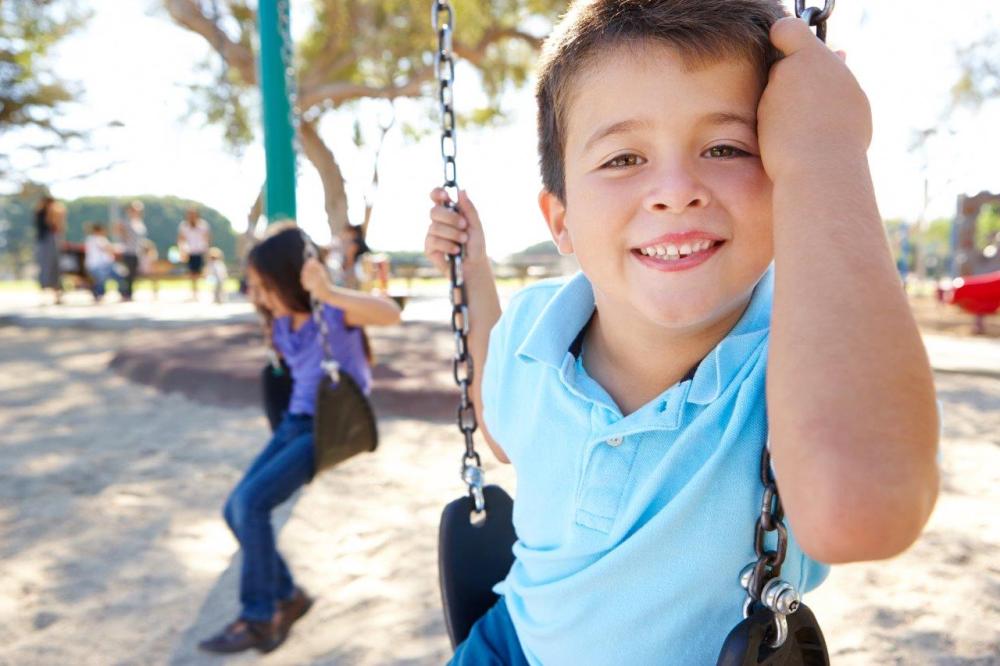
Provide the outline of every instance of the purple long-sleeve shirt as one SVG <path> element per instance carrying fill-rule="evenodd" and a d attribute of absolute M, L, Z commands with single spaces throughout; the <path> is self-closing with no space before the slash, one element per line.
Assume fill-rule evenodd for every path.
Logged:
<path fill-rule="evenodd" d="M 272 334 L 274 346 L 283 357 L 290 369 L 293 382 L 289 413 L 314 415 L 316 393 L 322 374 L 323 346 L 319 329 L 312 317 L 296 331 L 292 330 L 291 316 L 277 318 L 273 321 Z M 371 391 L 371 372 L 366 358 L 361 329 L 345 325 L 343 310 L 324 304 L 322 308 L 322 315 L 327 323 L 331 351 L 334 359 L 339 363 L 341 372 L 347 372 L 355 381 L 366 395 Z"/>

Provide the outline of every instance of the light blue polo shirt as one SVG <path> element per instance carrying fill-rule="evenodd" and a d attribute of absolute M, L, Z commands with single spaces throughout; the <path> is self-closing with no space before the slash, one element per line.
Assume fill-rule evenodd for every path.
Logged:
<path fill-rule="evenodd" d="M 763 489 L 757 473 L 766 439 L 765 378 L 774 268 L 761 279 L 741 320 L 687 379 L 673 386 L 634 413 L 624 417 L 606 391 L 585 372 L 582 362 L 570 352 L 571 345 L 595 311 L 593 290 L 585 275 L 533 285 L 516 294 L 491 334 L 482 387 L 486 427 L 514 464 L 517 475 L 515 564 L 496 592 L 502 594 L 529 663 L 546 665 L 714 665 L 726 635 L 741 619 L 745 593 L 737 580 L 743 567 L 754 560 L 753 537 Z M 818 586 L 829 568 L 805 557 L 792 535 L 781 576 L 803 592 Z"/>

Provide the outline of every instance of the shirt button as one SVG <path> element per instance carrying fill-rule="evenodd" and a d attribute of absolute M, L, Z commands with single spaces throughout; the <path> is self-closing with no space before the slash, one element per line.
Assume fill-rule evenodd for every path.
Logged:
<path fill-rule="evenodd" d="M 608 439 L 606 443 L 612 447 L 616 447 L 623 443 L 623 438 L 616 436 L 617 437 L 612 437 Z"/>

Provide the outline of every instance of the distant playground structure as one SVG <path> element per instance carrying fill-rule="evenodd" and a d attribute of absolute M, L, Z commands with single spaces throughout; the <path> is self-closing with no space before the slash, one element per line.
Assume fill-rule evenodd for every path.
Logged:
<path fill-rule="evenodd" d="M 952 275 L 956 276 L 949 283 L 939 287 L 938 294 L 942 301 L 955 305 L 976 317 L 975 331 L 982 334 L 985 330 L 984 318 L 1000 310 L 1000 258 L 997 238 L 982 251 L 977 246 L 977 225 L 980 212 L 986 205 L 1000 205 L 1000 195 L 983 191 L 973 196 L 959 195 L 956 214 L 952 228 Z"/>

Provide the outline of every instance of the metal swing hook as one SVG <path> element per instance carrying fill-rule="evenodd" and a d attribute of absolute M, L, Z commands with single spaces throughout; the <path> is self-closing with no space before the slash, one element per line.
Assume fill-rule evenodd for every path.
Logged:
<path fill-rule="evenodd" d="M 773 648 L 780 648 L 788 638 L 788 629 L 787 616 L 797 611 L 801 603 L 801 597 L 796 589 L 791 583 L 779 578 L 773 578 L 763 585 L 758 599 L 754 599 L 753 590 L 758 582 L 754 579 L 759 575 L 757 562 L 748 564 L 741 573 L 740 578 L 741 586 L 747 591 L 748 595 L 743 604 L 743 618 L 749 618 L 753 611 L 755 603 L 759 603 L 773 613 L 775 634 L 769 645 Z"/>
<path fill-rule="evenodd" d="M 807 24 L 816 28 L 816 34 L 819 39 L 824 42 L 826 41 L 826 22 L 832 13 L 835 4 L 835 0 L 825 0 L 822 10 L 817 7 L 805 7 L 805 0 L 795 0 L 795 13 L 797 17 L 807 22 Z"/>
<path fill-rule="evenodd" d="M 471 456 L 467 455 L 463 457 L 462 479 L 467 484 L 471 498 L 473 499 L 475 512 L 480 513 L 485 509 L 484 485 L 484 474 L 478 453 L 473 453 Z"/>

